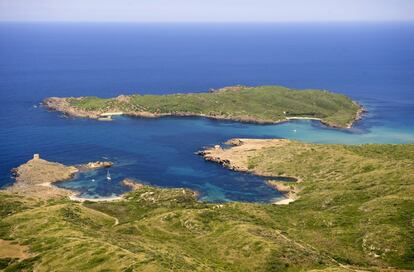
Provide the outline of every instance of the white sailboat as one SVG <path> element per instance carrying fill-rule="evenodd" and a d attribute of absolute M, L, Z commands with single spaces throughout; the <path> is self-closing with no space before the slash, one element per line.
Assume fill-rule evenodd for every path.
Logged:
<path fill-rule="evenodd" d="M 111 180 L 111 176 L 110 175 L 109 170 L 108 168 L 106 178 L 107 180 Z"/>

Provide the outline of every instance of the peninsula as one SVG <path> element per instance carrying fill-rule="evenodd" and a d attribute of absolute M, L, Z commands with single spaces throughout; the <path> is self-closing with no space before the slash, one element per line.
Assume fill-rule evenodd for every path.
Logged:
<path fill-rule="evenodd" d="M 256 87 L 234 86 L 211 91 L 207 93 L 196 93 L 161 95 L 121 95 L 115 98 L 81 97 L 76 98 L 72 97 L 66 98 L 51 97 L 44 100 L 43 104 L 49 109 L 58 111 L 71 116 L 93 118 L 103 120 L 111 120 L 111 116 L 124 114 L 125 115 L 150 118 L 166 116 L 199 116 L 217 119 L 268 124 L 283 122 L 293 119 L 307 119 L 318 120 L 331 127 L 348 128 L 361 117 L 363 110 L 359 104 L 344 95 L 321 90 L 295 90 L 277 86 L 264 86 Z"/>
<path fill-rule="evenodd" d="M 100 162 L 100 161 L 72 166 L 68 166 L 58 163 L 45 160 L 40 158 L 39 154 L 34 154 L 33 159 L 32 159 L 16 168 L 11 170 L 15 177 L 15 181 L 11 186 L 6 188 L 6 190 L 12 193 L 24 196 L 34 197 L 44 199 L 50 199 L 69 196 L 70 197 L 76 194 L 76 192 L 54 186 L 53 184 L 73 178 L 76 173 L 82 171 L 87 171 L 99 168 L 107 168 L 112 166 L 112 162 Z"/>
<path fill-rule="evenodd" d="M 246 171 L 270 177 L 275 176 L 294 177 L 298 181 L 278 186 L 289 196 L 289 192 L 296 194 L 296 201 L 280 206 L 263 203 L 204 203 L 197 201 L 197 193 L 181 188 L 161 188 L 141 184 L 125 179 L 124 184 L 132 189 L 116 202 L 70 201 L 66 195 L 54 195 L 50 198 L 33 197 L 28 189 L 22 194 L 0 189 L 0 269 L 7 271 L 20 271 L 22 266 L 27 271 L 65 271 L 69 267 L 75 271 L 276 271 L 407 271 L 414 269 L 413 249 L 414 239 L 413 227 L 414 201 L 414 144 L 393 145 L 383 144 L 346 146 L 340 145 L 310 144 L 280 139 L 234 139 L 229 142 L 233 147 L 223 149 L 219 146 L 203 151 L 206 158 L 238 171 Z M 17 169 L 17 184 L 40 187 L 46 177 L 48 182 L 70 177 L 75 168 L 35 158 Z"/>
<path fill-rule="evenodd" d="M 268 168 L 255 168 L 251 160 L 253 157 L 267 148 L 272 148 L 281 147 L 292 144 L 291 140 L 279 139 L 269 139 L 265 140 L 259 139 L 231 139 L 224 143 L 227 145 L 232 145 L 232 147 L 224 149 L 219 145 L 197 152 L 197 154 L 202 156 L 206 161 L 210 161 L 221 164 L 225 167 L 234 171 L 245 172 L 250 172 L 256 175 L 266 177 L 268 185 L 282 193 L 287 199 L 277 200 L 272 203 L 276 204 L 289 204 L 297 199 L 298 185 L 302 180 L 302 179 L 298 177 L 286 176 L 286 174 L 281 172 L 277 174 L 272 171 Z"/>

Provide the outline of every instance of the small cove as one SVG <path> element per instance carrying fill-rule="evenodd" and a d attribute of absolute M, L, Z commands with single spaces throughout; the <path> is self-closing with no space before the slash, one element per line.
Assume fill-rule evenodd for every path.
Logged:
<path fill-rule="evenodd" d="M 101 122 L 93 120 L 69 118 L 71 122 L 86 122 L 105 127 L 105 138 L 111 138 L 110 144 L 116 139 L 117 144 L 126 141 L 123 147 L 124 152 L 116 156 L 112 153 L 108 153 L 101 157 L 114 161 L 115 165 L 111 169 L 111 181 L 106 180 L 106 170 L 102 169 L 80 174 L 73 180 L 60 183 L 59 186 L 80 191 L 82 197 L 94 198 L 115 196 L 130 190 L 120 183 L 125 178 L 133 178 L 147 184 L 165 187 L 186 187 L 199 192 L 201 201 L 222 202 L 233 201 L 268 202 L 282 197 L 281 193 L 267 185 L 266 181 L 272 179 L 289 182 L 296 182 L 295 178 L 259 176 L 248 173 L 234 172 L 214 163 L 206 162 L 200 156 L 193 154 L 206 146 L 221 143 L 230 138 L 240 135 L 244 137 L 277 138 L 287 138 L 276 134 L 275 136 L 257 135 L 255 129 L 262 131 L 265 127 L 271 130 L 280 129 L 280 134 L 288 133 L 292 130 L 300 131 L 313 128 L 321 134 L 330 132 L 337 139 L 357 139 L 366 134 L 359 132 L 355 133 L 351 130 L 341 130 L 328 128 L 316 121 L 298 120 L 276 125 L 262 125 L 213 120 L 206 118 L 187 117 L 183 118 L 173 117 L 168 117 L 156 119 L 147 119 L 128 117 L 118 117 L 112 122 Z M 311 142 L 317 140 L 318 134 L 308 135 L 316 138 L 307 141 Z M 128 144 L 132 139 L 140 143 Z M 207 141 L 210 135 L 212 141 Z M 241 132 L 248 129 L 248 133 Z M 358 130 L 358 125 L 353 129 Z M 59 113 L 48 113 L 57 115 Z M 363 120 L 360 125 L 364 124 Z"/>
<path fill-rule="evenodd" d="M 376 119 L 369 114 L 352 129 L 334 129 L 326 127 L 317 121 L 303 120 L 296 120 L 274 125 L 264 125 L 212 120 L 207 118 L 187 117 L 166 117 L 153 119 L 117 116 L 112 122 L 103 122 L 95 120 L 65 117 L 55 112 L 49 112 L 42 107 L 23 109 L 35 117 L 34 121 L 28 126 L 29 130 L 13 131 L 18 145 L 3 146 L 7 154 L 20 154 L 22 163 L 31 157 L 33 153 L 41 153 L 42 158 L 67 164 L 76 164 L 99 160 L 108 160 L 116 163 L 110 170 L 112 181 L 106 180 L 106 170 L 100 169 L 79 174 L 72 180 L 59 183 L 58 186 L 75 190 L 81 192 L 80 196 L 88 198 L 112 197 L 130 190 L 120 183 L 125 178 L 132 178 L 148 184 L 165 187 L 186 187 L 200 192 L 200 200 L 215 202 L 240 201 L 255 202 L 269 202 L 283 197 L 281 193 L 268 186 L 265 181 L 272 177 L 261 177 L 250 174 L 231 171 L 211 162 L 207 162 L 195 153 L 205 147 L 223 143 L 231 138 L 287 138 L 306 142 L 323 143 L 342 143 L 357 144 L 373 142 L 409 142 L 412 137 L 408 134 L 400 134 L 403 136 L 399 141 L 397 129 L 390 127 L 382 128 L 376 125 Z M 20 163 L 15 162 L 13 168 Z"/>
<path fill-rule="evenodd" d="M 81 191 L 83 196 L 106 197 L 120 194 L 128 190 L 119 183 L 127 176 L 152 185 L 167 187 L 186 187 L 199 191 L 201 200 L 218 202 L 229 201 L 267 202 L 281 197 L 280 193 L 269 187 L 261 177 L 231 171 L 213 163 L 208 163 L 194 153 L 205 147 L 223 143 L 232 138 L 284 138 L 312 143 L 343 144 L 388 143 L 414 143 L 413 68 L 413 43 L 413 25 L 339 25 L 335 27 L 319 25 L 285 24 L 229 25 L 140 25 L 58 24 L 0 24 L 0 58 L 2 62 L 0 73 L 0 187 L 11 183 L 10 169 L 24 163 L 38 152 L 44 159 L 70 165 L 108 159 L 116 164 L 111 169 L 111 182 L 106 179 L 106 173 L 103 169 L 80 174 L 73 180 L 58 184 Z M 161 94 L 181 92 L 197 92 L 237 84 L 253 86 L 262 85 L 282 85 L 298 89 L 311 88 L 325 89 L 345 94 L 364 105 L 370 111 L 353 128 L 344 130 L 328 128 L 316 121 L 296 120 L 276 125 L 258 125 L 191 117 L 183 118 L 168 117 L 157 119 L 117 117 L 111 122 L 63 117 L 38 106 L 42 99 L 52 96 L 86 96 L 113 97 L 120 94 L 145 93 Z"/>

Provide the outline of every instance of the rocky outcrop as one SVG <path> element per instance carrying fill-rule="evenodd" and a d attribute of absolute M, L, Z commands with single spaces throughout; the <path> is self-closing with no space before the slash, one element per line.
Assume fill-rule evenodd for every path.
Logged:
<path fill-rule="evenodd" d="M 120 95 L 118 96 L 114 99 L 117 99 L 115 100 L 121 103 L 129 103 L 131 99 L 131 97 L 129 96 L 124 95 Z"/>
<path fill-rule="evenodd" d="M 217 92 L 234 91 L 239 91 L 251 88 L 251 87 L 243 85 L 236 85 L 234 86 L 229 86 L 217 89 L 210 89 L 209 92 Z"/>
<path fill-rule="evenodd" d="M 73 191 L 53 186 L 53 184 L 73 178 L 76 173 L 80 171 L 86 171 L 99 168 L 112 166 L 113 162 L 93 162 L 82 165 L 72 166 L 68 166 L 54 162 L 50 162 L 40 158 L 39 154 L 35 154 L 34 158 L 16 168 L 12 169 L 12 173 L 15 178 L 15 182 L 10 186 L 5 189 L 10 192 L 33 197 L 45 199 L 64 197 L 74 195 Z"/>
<path fill-rule="evenodd" d="M 73 166 L 68 166 L 58 163 L 50 162 L 39 158 L 35 158 L 12 170 L 15 177 L 15 184 L 5 189 L 8 191 L 14 193 L 35 197 L 47 199 L 51 198 L 68 196 L 74 193 L 65 189 L 52 186 L 53 183 L 66 180 L 73 178 L 74 174 L 80 170 Z"/>
<path fill-rule="evenodd" d="M 97 169 L 102 168 L 108 168 L 112 166 L 113 164 L 112 162 L 106 161 L 97 161 L 95 162 L 89 162 L 89 163 L 76 166 L 79 170 L 84 171 Z"/>
<path fill-rule="evenodd" d="M 77 98 L 67 98 L 52 97 L 48 98 L 43 101 L 43 105 L 47 108 L 51 110 L 57 111 L 69 116 L 78 117 L 97 119 L 101 117 L 100 116 L 101 112 L 95 111 L 88 111 L 73 107 L 69 102 L 69 99 L 80 99 L 83 97 Z"/>
<path fill-rule="evenodd" d="M 263 176 L 264 178 L 269 179 L 266 183 L 269 186 L 281 192 L 285 197 L 285 199 L 279 199 L 272 203 L 279 205 L 289 204 L 297 199 L 297 194 L 298 190 L 296 185 L 296 181 L 299 182 L 299 179 L 291 177 L 273 177 L 266 172 L 254 168 L 249 168 L 249 157 L 254 156 L 258 150 L 269 147 L 273 147 L 287 144 L 291 141 L 282 139 L 236 139 L 227 140 L 226 145 L 232 145 L 232 147 L 224 149 L 219 145 L 199 151 L 195 154 L 202 155 L 205 160 L 214 162 L 234 171 L 245 172 L 250 172 L 259 176 Z M 270 180 L 278 178 L 288 180 L 292 179 L 292 181 L 288 181 Z"/>
<path fill-rule="evenodd" d="M 224 143 L 233 147 L 224 149 L 219 145 L 199 151 L 195 154 L 201 155 L 207 161 L 211 161 L 222 165 L 225 167 L 235 171 L 250 172 L 250 170 L 248 167 L 248 159 L 249 155 L 251 155 L 257 150 L 274 145 L 278 145 L 285 144 L 289 142 L 288 140 L 280 139 L 270 139 L 265 141 L 260 139 L 232 139 Z M 269 173 L 254 173 L 258 175 L 265 176 Z"/>
<path fill-rule="evenodd" d="M 145 185 L 133 179 L 129 178 L 125 178 L 121 183 L 126 186 L 130 188 L 132 190 L 137 190 L 143 188 Z"/>

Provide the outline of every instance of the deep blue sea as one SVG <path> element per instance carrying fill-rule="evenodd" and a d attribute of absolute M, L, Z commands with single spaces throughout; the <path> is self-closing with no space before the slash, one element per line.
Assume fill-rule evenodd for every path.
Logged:
<path fill-rule="evenodd" d="M 285 138 L 317 143 L 414 143 L 414 24 L 177 24 L 73 24 L 54 23 L 21 24 L 1 23 L 0 28 L 0 185 L 11 184 L 10 169 L 27 161 L 37 152 L 45 159 L 66 164 L 76 164 L 105 159 L 116 163 L 111 170 L 112 182 L 106 181 L 104 170 L 88 172 L 60 185 L 79 190 L 83 196 L 95 197 L 116 195 L 127 190 L 118 183 L 127 176 L 154 185 L 172 187 L 187 187 L 200 191 L 202 201 L 254 201 L 265 202 L 281 196 L 278 192 L 267 187 L 261 178 L 246 174 L 232 172 L 213 163 L 206 162 L 194 153 L 204 147 L 220 143 L 232 137 Z M 111 97 L 121 94 L 146 93 L 203 92 L 207 90 L 236 84 L 253 85 L 281 85 L 294 88 L 318 88 L 344 93 L 363 104 L 370 111 L 354 128 L 347 130 L 329 129 L 317 122 L 297 121 L 276 125 L 259 125 L 210 120 L 203 118 L 177 118 L 145 119 L 121 117 L 110 123 L 84 119 L 66 118 L 55 112 L 49 112 L 38 105 L 43 99 L 50 96 L 92 96 Z"/>

